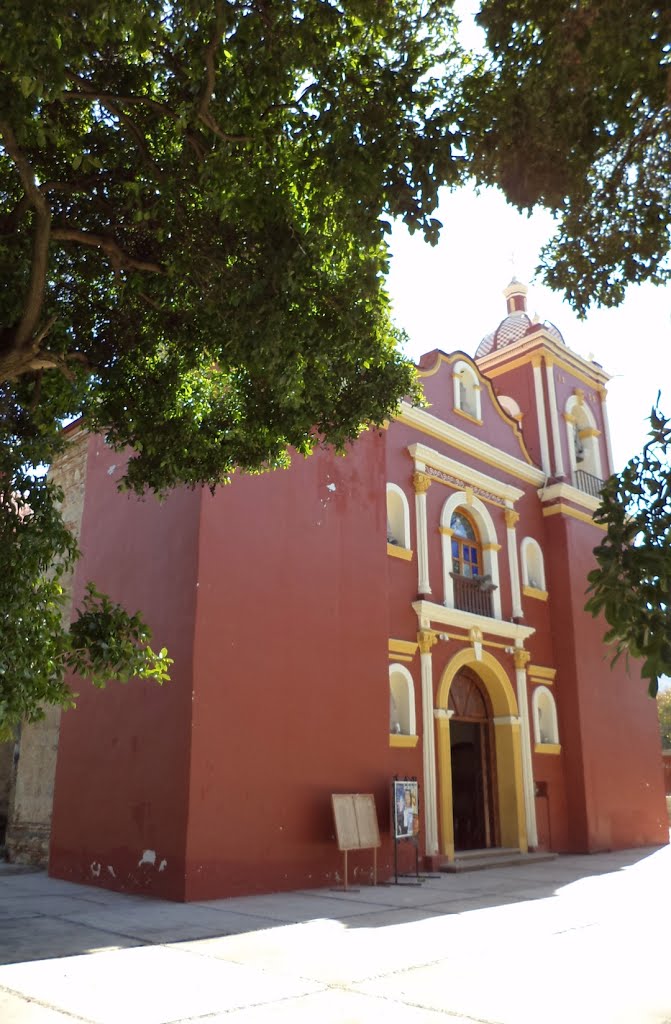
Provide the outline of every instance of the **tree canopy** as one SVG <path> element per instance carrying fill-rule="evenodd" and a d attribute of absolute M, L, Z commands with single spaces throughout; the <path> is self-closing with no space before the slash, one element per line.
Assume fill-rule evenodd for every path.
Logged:
<path fill-rule="evenodd" d="M 3 5 L 0 41 L 0 434 L 6 580 L 14 585 L 1 596 L 0 719 L 6 726 L 37 709 L 39 699 L 68 701 L 63 671 L 74 660 L 72 630 L 60 630 L 60 576 L 75 556 L 53 503 L 58 493 L 30 470 L 53 461 L 63 446 L 62 423 L 77 415 L 113 445 L 133 451 L 121 486 L 162 492 L 177 484 L 217 486 L 235 469 L 258 471 L 288 464 L 288 448 L 307 455 L 317 442 L 342 446 L 369 423 L 382 423 L 403 396 L 418 397 L 413 367 L 400 353 L 383 280 L 389 258 L 384 239 L 398 216 L 435 242 L 440 225 L 433 214 L 440 186 L 463 180 L 458 89 L 462 66 L 453 17 L 444 4 L 422 0 L 316 0 L 306 4 L 292 0 L 83 0 L 78 5 L 12 0 Z M 122 620 L 91 593 L 87 613 L 105 635 L 94 668 L 103 679 L 103 654 L 121 631 L 127 660 L 109 658 L 111 675 L 166 668 L 145 646 L 148 634 L 140 620 Z M 34 641 L 41 632 L 57 635 L 56 651 Z M 35 536 L 35 557 L 28 559 L 28 536 Z M 39 610 L 28 627 L 29 602 Z"/>
<path fill-rule="evenodd" d="M 588 576 L 591 595 L 586 608 L 596 615 L 601 611 L 610 627 L 605 639 L 615 644 L 615 656 L 627 655 L 643 659 L 641 674 L 649 681 L 649 692 L 653 697 L 657 694 L 660 677 L 671 673 L 671 422 L 656 408 L 651 414 L 649 439 L 640 454 L 631 459 L 622 472 L 611 477 L 603 488 L 601 502 L 594 519 L 606 527 L 605 537 L 595 551 L 598 566 Z"/>
<path fill-rule="evenodd" d="M 669 280 L 671 206 L 671 5 L 654 0 L 625 3 L 613 0 L 483 0 L 477 20 L 486 33 L 487 51 L 484 73 L 472 76 L 465 85 L 475 114 L 471 126 L 473 170 L 478 180 L 500 186 L 510 201 L 525 211 L 540 205 L 557 214 L 557 232 L 542 253 L 542 269 L 547 284 L 565 293 L 570 303 L 583 315 L 592 303 L 611 306 L 621 303 L 628 283 L 647 281 L 659 283 Z"/>

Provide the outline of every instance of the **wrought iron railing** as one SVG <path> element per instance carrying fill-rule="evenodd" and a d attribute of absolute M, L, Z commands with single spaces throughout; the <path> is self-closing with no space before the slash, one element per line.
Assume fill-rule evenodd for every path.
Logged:
<path fill-rule="evenodd" d="M 574 486 L 584 492 L 594 497 L 599 497 L 600 492 L 605 482 L 604 480 L 584 470 L 576 470 L 574 474 Z"/>
<path fill-rule="evenodd" d="M 492 595 L 496 587 L 489 576 L 472 578 L 450 573 L 454 583 L 454 608 L 489 617 L 493 617 L 493 606 Z"/>

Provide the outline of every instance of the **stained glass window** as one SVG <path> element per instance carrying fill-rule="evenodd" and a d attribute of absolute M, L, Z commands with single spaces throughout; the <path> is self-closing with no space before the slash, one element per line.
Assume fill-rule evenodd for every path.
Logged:
<path fill-rule="evenodd" d="M 452 570 L 454 574 L 470 578 L 482 576 L 482 558 L 481 547 L 475 526 L 463 512 L 455 512 L 452 516 L 450 526 L 453 532 L 451 544 L 452 556 Z"/>

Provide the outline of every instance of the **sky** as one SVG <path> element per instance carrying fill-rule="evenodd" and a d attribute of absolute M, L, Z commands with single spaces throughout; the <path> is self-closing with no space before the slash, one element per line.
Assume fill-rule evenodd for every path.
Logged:
<path fill-rule="evenodd" d="M 392 296 L 394 319 L 410 335 L 406 353 L 416 361 L 423 352 L 438 348 L 448 352 L 459 349 L 473 356 L 482 337 L 495 328 L 507 313 L 503 292 L 513 275 L 528 285 L 528 313 L 556 324 L 569 348 L 583 356 L 595 359 L 612 378 L 608 385 L 608 408 L 615 470 L 621 469 L 630 457 L 640 451 L 648 430 L 647 418 L 660 390 L 662 410 L 671 416 L 671 287 L 646 285 L 630 287 L 623 305 L 614 309 L 594 309 L 580 322 L 562 297 L 533 279 L 541 247 L 553 233 L 554 222 L 549 214 L 540 211 L 527 218 L 508 205 L 498 189 L 464 189 L 443 195 L 436 215 L 444 224 L 439 245 L 431 248 L 418 233 L 412 236 L 402 225 L 395 225 L 391 243 L 392 259 L 388 285 Z"/>

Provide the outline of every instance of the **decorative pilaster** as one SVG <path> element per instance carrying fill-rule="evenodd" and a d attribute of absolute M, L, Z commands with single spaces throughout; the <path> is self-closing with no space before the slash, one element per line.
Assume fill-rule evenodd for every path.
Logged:
<path fill-rule="evenodd" d="M 507 530 L 507 536 L 508 556 L 510 571 L 512 606 L 512 614 L 515 619 L 524 617 L 521 602 L 520 577 L 519 571 L 518 550 L 516 538 L 516 525 L 520 518 L 519 514 L 511 508 L 506 508 L 504 513 Z"/>
<path fill-rule="evenodd" d="M 555 474 L 560 477 L 564 477 L 564 470 L 556 395 L 554 375 L 554 367 L 553 360 L 546 355 L 545 357 L 546 369 L 546 376 L 552 433 L 554 454 L 554 460 Z"/>
<path fill-rule="evenodd" d="M 440 765 L 441 784 L 438 796 L 440 804 L 440 851 L 450 862 L 454 862 L 454 829 L 451 762 L 450 721 L 454 713 L 452 709 L 436 708 L 433 713 L 436 730 L 437 764 Z"/>
<path fill-rule="evenodd" d="M 551 473 L 548 440 L 547 424 L 541 370 L 541 355 L 532 356 L 532 361 L 534 380 L 535 399 L 541 451 L 541 462 L 543 470 L 548 477 Z"/>
<path fill-rule="evenodd" d="M 598 388 L 601 401 L 602 418 L 608 465 L 605 476 L 610 475 L 613 471 L 613 462 L 611 441 L 606 399 L 607 401 L 607 392 L 605 387 Z"/>
<path fill-rule="evenodd" d="M 526 828 L 529 846 L 537 847 L 538 841 L 535 808 L 535 799 L 528 704 L 527 687 L 527 674 L 526 667 L 530 660 L 530 653 L 520 648 L 516 648 L 514 652 L 514 661 L 516 676 L 516 688 L 521 730 L 522 765 Z"/>
<path fill-rule="evenodd" d="M 413 473 L 413 485 L 415 492 L 418 571 L 418 594 L 422 596 L 431 594 L 429 572 L 426 495 L 432 481 L 430 476 L 419 470 Z"/>
<path fill-rule="evenodd" d="M 420 652 L 421 674 L 423 732 L 424 815 L 426 854 L 432 856 L 438 854 L 437 799 L 434 718 L 432 655 L 431 650 L 437 640 L 437 635 L 434 630 L 422 629 L 416 634 Z"/>

